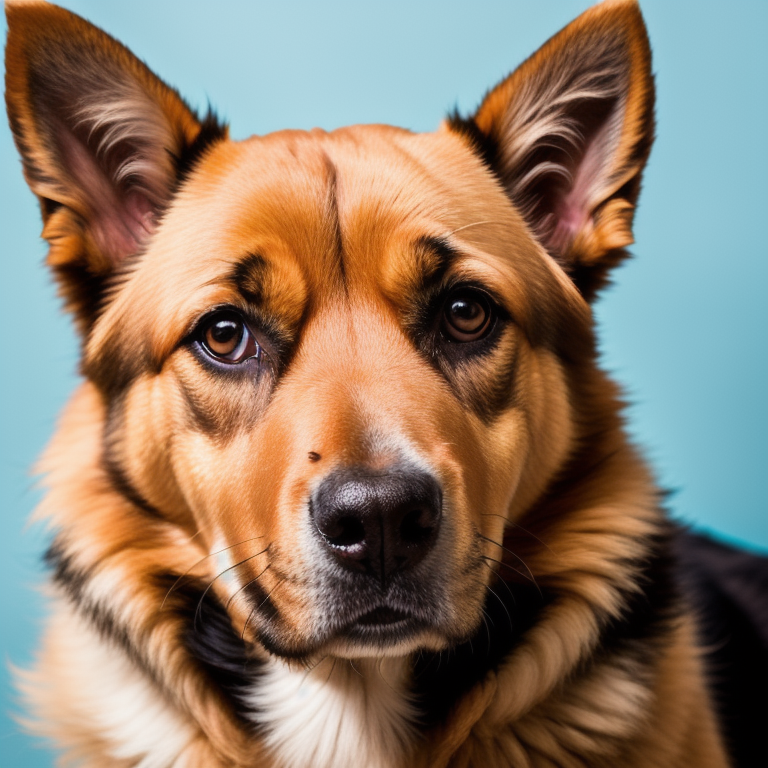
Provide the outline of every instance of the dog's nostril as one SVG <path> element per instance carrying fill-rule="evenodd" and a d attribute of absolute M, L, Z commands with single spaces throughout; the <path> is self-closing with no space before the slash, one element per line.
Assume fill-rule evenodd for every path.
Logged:
<path fill-rule="evenodd" d="M 348 516 L 342 516 L 330 524 L 326 530 L 321 530 L 326 539 L 331 546 L 342 548 L 348 548 L 364 542 L 366 533 L 363 523 L 358 519 Z"/>
<path fill-rule="evenodd" d="M 429 510 L 423 509 L 415 509 L 406 513 L 401 521 L 399 533 L 402 541 L 407 544 L 421 544 L 428 540 L 434 529 L 435 524 L 434 515 Z"/>

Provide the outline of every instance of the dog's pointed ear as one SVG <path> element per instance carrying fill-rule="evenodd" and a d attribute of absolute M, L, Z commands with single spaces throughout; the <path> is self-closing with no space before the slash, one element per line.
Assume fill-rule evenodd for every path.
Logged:
<path fill-rule="evenodd" d="M 172 196 L 185 169 L 207 144 L 227 134 L 211 115 L 201 122 L 175 91 L 161 81 L 119 42 L 74 14 L 45 2 L 6 2 L 8 32 L 6 52 L 6 101 L 12 132 L 21 155 L 26 179 L 40 201 L 44 223 L 43 235 L 50 243 L 48 261 L 59 279 L 64 297 L 84 331 L 97 313 L 109 274 L 141 250 Z"/>
<path fill-rule="evenodd" d="M 550 40 L 486 96 L 474 117 L 467 120 L 456 117 L 449 120 L 449 127 L 466 133 L 485 157 L 547 251 L 561 263 L 588 299 L 605 283 L 608 269 L 627 255 L 623 249 L 633 242 L 632 221 L 643 169 L 652 144 L 654 91 L 648 38 L 640 11 L 635 0 L 608 0 L 584 13 Z"/>

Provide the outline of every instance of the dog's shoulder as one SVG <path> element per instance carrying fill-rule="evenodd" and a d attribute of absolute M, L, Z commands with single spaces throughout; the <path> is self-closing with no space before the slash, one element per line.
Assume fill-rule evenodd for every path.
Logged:
<path fill-rule="evenodd" d="M 681 588 L 697 622 L 700 641 L 707 665 L 709 683 L 726 738 L 737 766 L 744 768 L 768 765 L 768 611 L 768 557 L 735 548 L 703 535 L 681 530 L 675 542 Z"/>

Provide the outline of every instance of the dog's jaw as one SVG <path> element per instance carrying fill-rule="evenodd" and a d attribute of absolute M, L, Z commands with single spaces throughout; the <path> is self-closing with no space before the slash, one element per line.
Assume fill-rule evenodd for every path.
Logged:
<path fill-rule="evenodd" d="M 354 661 L 327 658 L 309 669 L 272 659 L 248 701 L 259 726 L 265 729 L 267 745 L 283 768 L 391 768 L 406 764 L 414 734 L 415 709 L 407 694 L 408 664 L 407 659 L 365 660 Z"/>

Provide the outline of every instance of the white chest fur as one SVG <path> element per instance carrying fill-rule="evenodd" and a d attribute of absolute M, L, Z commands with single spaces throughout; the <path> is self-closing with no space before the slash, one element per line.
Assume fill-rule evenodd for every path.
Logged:
<path fill-rule="evenodd" d="M 266 730 L 268 744 L 282 768 L 393 768 L 406 762 L 413 735 L 414 710 L 406 689 L 407 664 L 401 659 L 348 661 L 328 658 L 310 671 L 273 660 L 249 699 L 257 709 L 259 722 Z"/>

